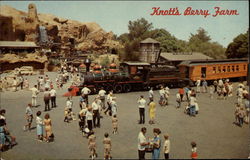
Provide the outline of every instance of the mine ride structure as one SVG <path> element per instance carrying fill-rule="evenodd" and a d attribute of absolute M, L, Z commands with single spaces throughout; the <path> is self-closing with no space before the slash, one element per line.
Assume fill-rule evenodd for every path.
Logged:
<path fill-rule="evenodd" d="M 184 61 L 178 65 L 181 74 L 181 78 L 188 78 L 193 82 L 199 80 L 197 79 L 204 80 L 205 80 L 211 83 L 213 80 L 220 79 L 225 79 L 238 80 L 242 81 L 247 79 L 248 73 L 248 65 L 249 63 L 247 59 L 225 59 L 221 60 L 213 60 L 193 61 Z"/>
<path fill-rule="evenodd" d="M 138 90 L 147 90 L 151 87 L 158 88 L 160 84 L 165 85 L 171 87 L 182 87 L 190 84 L 189 78 L 180 78 L 180 74 L 179 70 L 172 66 L 161 64 L 152 64 L 144 62 L 124 62 L 120 64 L 120 68 L 118 69 L 115 63 L 110 64 L 109 69 L 105 70 L 101 69 L 100 65 L 95 65 L 92 71 L 81 74 L 83 80 L 82 85 L 78 86 L 80 90 L 86 85 L 87 87 L 91 89 L 92 93 L 96 93 L 103 87 L 107 91 L 113 90 L 115 93 L 128 92 Z"/>

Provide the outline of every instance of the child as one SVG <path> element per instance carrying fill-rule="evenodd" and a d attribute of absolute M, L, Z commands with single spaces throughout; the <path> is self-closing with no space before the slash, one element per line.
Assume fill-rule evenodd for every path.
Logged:
<path fill-rule="evenodd" d="M 32 105 L 30 102 L 26 108 L 26 114 L 27 124 L 23 127 L 25 128 L 23 128 L 25 132 L 27 130 L 27 126 L 29 131 L 31 130 L 31 124 L 33 119 L 33 115 L 32 108 L 31 110 Z"/>
<path fill-rule="evenodd" d="M 239 114 L 240 108 L 240 104 L 237 104 L 236 102 L 236 107 L 235 111 L 234 115 L 235 113 L 235 124 L 239 124 Z"/>
<path fill-rule="evenodd" d="M 96 140 L 95 142 L 96 138 L 93 131 L 90 131 L 90 136 L 88 138 L 88 147 L 90 150 L 90 154 L 91 152 L 90 158 L 93 159 L 97 157 L 96 150 Z"/>
<path fill-rule="evenodd" d="M 195 142 L 191 142 L 192 149 L 191 150 L 191 159 L 197 159 L 198 157 L 197 150 L 197 146 L 196 148 L 197 144 Z"/>
<path fill-rule="evenodd" d="M 176 95 L 176 98 L 177 106 L 175 107 L 180 108 L 181 106 L 181 97 L 179 91 Z"/>
<path fill-rule="evenodd" d="M 167 134 L 165 135 L 164 136 L 165 140 L 164 145 L 164 155 L 165 159 L 169 159 L 170 145 L 169 135 Z"/>
<path fill-rule="evenodd" d="M 213 99 L 213 95 L 214 91 L 212 84 L 209 88 L 210 92 L 209 90 L 210 95 L 209 93 L 210 96 L 210 99 Z"/>
<path fill-rule="evenodd" d="M 72 120 L 71 114 L 69 113 L 71 113 L 69 108 L 67 107 L 65 107 L 64 113 L 65 119 L 64 117 L 64 122 L 70 123 L 69 122 L 69 120 Z"/>
<path fill-rule="evenodd" d="M 111 138 L 110 140 L 109 135 L 110 134 L 106 133 L 104 135 L 103 145 L 104 143 L 104 159 L 111 159 Z"/>
<path fill-rule="evenodd" d="M 118 122 L 117 124 L 118 120 L 116 115 L 115 114 L 112 118 L 113 134 L 116 134 L 118 131 Z"/>

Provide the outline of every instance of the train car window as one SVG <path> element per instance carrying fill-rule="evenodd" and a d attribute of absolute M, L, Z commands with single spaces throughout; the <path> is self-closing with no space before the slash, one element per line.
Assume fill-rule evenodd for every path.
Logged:
<path fill-rule="evenodd" d="M 230 72 L 230 66 L 227 66 L 227 72 Z"/>
<path fill-rule="evenodd" d="M 239 65 L 236 65 L 236 71 L 239 71 Z"/>
<path fill-rule="evenodd" d="M 213 73 L 216 73 L 216 67 L 213 67 Z"/>
<path fill-rule="evenodd" d="M 244 70 L 246 70 L 246 65 L 243 65 Z"/>
<path fill-rule="evenodd" d="M 232 68 L 232 72 L 236 71 L 235 70 L 233 65 Z"/>
<path fill-rule="evenodd" d="M 226 72 L 226 66 L 223 66 L 223 72 Z"/>
<path fill-rule="evenodd" d="M 221 73 L 221 68 L 222 67 L 218 66 L 218 72 Z"/>

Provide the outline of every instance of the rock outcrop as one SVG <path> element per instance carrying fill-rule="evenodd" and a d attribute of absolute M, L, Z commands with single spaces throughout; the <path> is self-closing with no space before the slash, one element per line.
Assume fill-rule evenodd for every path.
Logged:
<path fill-rule="evenodd" d="M 107 32 L 102 29 L 99 25 L 93 22 L 87 22 L 85 23 L 73 20 L 61 18 L 50 14 L 46 14 L 38 13 L 35 5 L 31 3 L 28 7 L 28 13 L 20 11 L 8 6 L 0 6 L 0 23 L 1 33 L 6 33 L 0 35 L 0 40 L 6 40 L 33 41 L 39 43 L 41 34 L 40 36 L 39 26 L 45 27 L 47 34 L 49 42 L 60 43 L 62 49 L 71 50 L 79 50 L 84 52 L 105 53 L 109 52 L 112 49 L 118 49 L 123 47 L 118 41 L 114 40 L 114 36 L 112 32 Z M 7 25 L 10 27 L 5 27 Z M 4 38 L 7 37 L 8 39 Z"/>

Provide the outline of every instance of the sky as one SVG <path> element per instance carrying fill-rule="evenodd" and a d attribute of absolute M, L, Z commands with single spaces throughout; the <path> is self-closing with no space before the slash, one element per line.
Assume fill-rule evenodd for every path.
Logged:
<path fill-rule="evenodd" d="M 194 1 L 0 1 L 0 5 L 8 5 L 19 10 L 28 11 L 28 4 L 32 3 L 36 4 L 39 13 L 48 13 L 57 16 L 83 22 L 95 22 L 101 26 L 107 32 L 111 31 L 115 34 L 119 35 L 123 33 L 128 33 L 128 22 L 143 18 L 144 18 L 153 24 L 154 28 L 163 28 L 165 29 L 177 38 L 183 40 L 188 40 L 191 34 L 195 34 L 200 27 L 205 29 L 213 42 L 217 42 L 226 47 L 238 35 L 247 31 L 249 27 L 249 1 L 217 1 L 199 1 Z M 152 7 L 160 7 L 161 10 L 167 10 L 178 7 L 179 12 L 183 15 L 178 16 L 174 15 L 158 15 L 160 16 L 150 15 L 153 11 Z M 184 11 L 190 6 L 193 10 L 209 10 L 210 15 L 205 18 L 203 15 L 184 15 Z M 213 17 L 215 13 L 214 7 L 220 7 L 220 10 L 237 10 L 238 15 L 220 15 Z"/>

